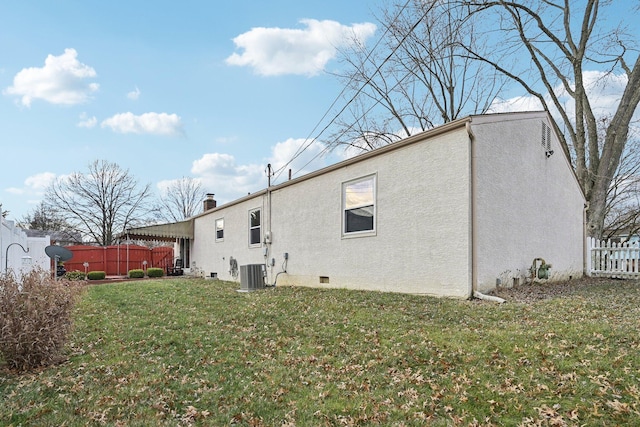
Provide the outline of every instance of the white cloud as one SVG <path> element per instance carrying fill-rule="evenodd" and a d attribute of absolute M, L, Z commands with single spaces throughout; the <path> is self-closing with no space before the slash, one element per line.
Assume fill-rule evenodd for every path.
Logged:
<path fill-rule="evenodd" d="M 207 153 L 198 160 L 194 161 L 191 172 L 200 175 L 204 175 L 215 170 L 215 174 L 220 175 L 230 175 L 234 174 L 236 167 L 235 159 L 232 155 L 217 153 Z"/>
<path fill-rule="evenodd" d="M 59 56 L 48 55 L 42 68 L 33 67 L 23 69 L 14 76 L 13 84 L 2 92 L 9 95 L 21 96 L 21 103 L 29 108 L 33 99 L 41 99 L 53 104 L 73 105 L 86 102 L 93 92 L 97 91 L 100 86 L 96 83 L 85 81 L 96 76 L 96 71 L 91 67 L 81 63 L 77 59 L 77 53 L 75 49 L 65 49 L 64 53 Z"/>
<path fill-rule="evenodd" d="M 162 135 L 177 135 L 182 133 L 182 125 L 181 118 L 175 114 L 149 112 L 137 116 L 130 112 L 117 114 L 101 122 L 101 128 L 111 128 L 114 132 L 123 133 L 149 134 Z"/>
<path fill-rule="evenodd" d="M 25 186 L 29 189 L 33 191 L 40 192 L 44 191 L 56 178 L 56 174 L 49 172 L 44 172 L 28 177 L 25 181 Z"/>
<path fill-rule="evenodd" d="M 613 115 L 618 106 L 623 93 L 629 80 L 625 74 L 615 74 L 599 71 L 585 71 L 583 74 L 584 84 L 593 110 L 596 117 Z M 561 93 L 564 100 L 569 101 L 570 97 L 563 88 L 556 92 Z M 573 113 L 573 104 L 571 104 L 571 113 Z"/>
<path fill-rule="evenodd" d="M 141 92 L 137 86 L 136 86 L 134 91 L 128 92 L 127 94 L 127 98 L 131 100 L 137 100 L 139 97 L 141 93 Z"/>
<path fill-rule="evenodd" d="M 590 101 L 591 107 L 596 117 L 612 116 L 617 108 L 628 81 L 627 75 L 621 74 L 619 75 L 600 71 L 585 71 L 583 74 L 583 79 L 586 91 Z M 521 111 L 543 110 L 543 108 L 538 99 L 528 95 L 504 99 L 498 99 L 493 102 L 489 110 L 490 113 Z M 569 117 L 573 117 L 575 112 L 575 105 L 563 86 L 559 85 L 554 90 L 559 99 L 563 104 L 566 111 Z M 559 117 L 554 107 L 548 94 L 544 97 L 554 116 Z"/>
<path fill-rule="evenodd" d="M 92 128 L 96 126 L 97 124 L 97 118 L 94 116 L 90 117 L 89 118 L 87 114 L 83 112 L 80 116 L 80 120 L 77 124 L 77 127 Z"/>
<path fill-rule="evenodd" d="M 326 159 L 323 155 L 324 145 L 315 140 L 310 140 L 289 138 L 286 141 L 277 143 L 272 149 L 271 156 L 267 162 L 271 164 L 274 171 L 279 171 L 283 168 L 282 173 L 279 174 L 281 178 L 277 181 L 282 182 L 288 178 L 288 171 L 290 168 L 295 177 L 297 177 L 321 168 L 327 165 Z"/>
<path fill-rule="evenodd" d="M 326 20 L 320 21 L 312 19 L 306 19 L 300 21 L 306 28 L 300 29 L 266 28 L 262 27 L 255 28 L 234 38 L 233 41 L 237 48 L 244 50 L 240 53 L 234 53 L 226 59 L 227 64 L 232 65 L 252 67 L 256 73 L 267 76 L 288 74 L 315 75 L 321 72 L 329 61 L 335 57 L 339 47 L 352 43 L 354 39 L 363 42 L 375 33 L 376 27 L 373 23 L 354 24 L 350 26 L 345 26 L 336 21 Z"/>
<path fill-rule="evenodd" d="M 267 187 L 266 167 L 269 162 L 274 172 L 285 166 L 277 180 L 273 179 L 272 184 L 286 181 L 288 177 L 288 169 L 292 168 L 295 178 L 328 165 L 329 159 L 321 154 L 325 146 L 316 141 L 310 142 L 304 139 L 290 138 L 273 146 L 269 157 L 265 158 L 263 164 L 238 164 L 234 156 L 222 153 L 208 153 L 193 162 L 191 172 L 200 179 L 204 188 L 208 191 L 216 194 L 216 199 L 222 204 Z M 302 146 L 308 147 L 289 164 L 287 164 Z"/>
<path fill-rule="evenodd" d="M 531 96 L 519 96 L 507 99 L 502 99 L 498 98 L 493 101 L 488 111 L 490 113 L 497 113 L 521 111 L 539 111 L 543 109 L 539 100 Z"/>
<path fill-rule="evenodd" d="M 224 203 L 238 198 L 250 192 L 256 191 L 262 188 L 266 187 L 266 176 L 264 173 L 264 166 L 252 164 L 248 165 L 241 165 L 237 164 L 235 159 L 232 155 L 219 153 L 207 153 L 193 163 L 191 171 L 201 182 L 206 191 L 215 193 L 219 202 Z"/>
<path fill-rule="evenodd" d="M 49 185 L 56 179 L 56 174 L 49 172 L 43 172 L 26 178 L 24 182 L 24 186 L 21 188 L 11 187 L 4 190 L 12 194 L 20 195 L 25 194 L 37 195 L 41 196 Z"/>
<path fill-rule="evenodd" d="M 9 187 L 5 189 L 5 191 L 11 194 L 20 195 L 25 193 L 25 191 L 23 188 Z"/>

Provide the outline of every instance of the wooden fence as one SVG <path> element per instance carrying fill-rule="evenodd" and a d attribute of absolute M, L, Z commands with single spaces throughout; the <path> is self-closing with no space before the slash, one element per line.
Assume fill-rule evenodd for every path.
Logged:
<path fill-rule="evenodd" d="M 65 247 L 73 253 L 71 260 L 65 262 L 64 265 L 67 271 L 105 271 L 107 275 L 126 275 L 130 269 L 145 269 L 151 267 L 156 267 L 166 269 L 173 266 L 174 260 L 173 247 L 158 247 L 151 249 L 143 246 L 133 245 L 121 245 L 101 247 L 82 245 Z M 87 267 L 83 266 L 87 262 Z"/>
<path fill-rule="evenodd" d="M 591 276 L 600 277 L 623 278 L 640 278 L 640 248 L 637 242 L 614 243 L 610 241 L 600 241 L 593 238 L 588 238 L 587 271 Z"/>

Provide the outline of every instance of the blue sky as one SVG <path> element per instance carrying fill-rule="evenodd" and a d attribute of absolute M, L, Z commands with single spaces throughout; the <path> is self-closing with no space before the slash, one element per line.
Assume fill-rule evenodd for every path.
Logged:
<path fill-rule="evenodd" d="M 335 51 L 355 36 L 372 47 L 381 35 L 375 17 L 386 0 L 301 0 L 153 1 L 24 0 L 0 2 L 0 201 L 11 219 L 19 220 L 41 201 L 44 190 L 54 178 L 85 171 L 93 160 L 108 160 L 127 170 L 142 184 L 150 184 L 155 192 L 172 180 L 187 176 L 199 179 L 207 192 L 215 193 L 220 204 L 267 187 L 265 168 L 270 162 L 276 170 L 289 161 L 302 144 L 312 144 L 289 167 L 296 177 L 342 159 L 340 153 L 320 156 L 323 146 L 306 138 L 315 137 L 344 103 L 330 108 L 343 89 L 340 82 L 332 73 L 340 68 Z M 591 82 L 595 110 L 606 114 L 616 107 L 627 77 L 617 73 L 603 78 L 604 70 L 586 70 L 584 78 Z M 511 92 L 493 105 L 492 111 L 541 109 L 539 105 L 520 91 Z M 637 0 L 620 0 L 608 8 L 605 23 L 610 26 L 623 22 Z M 640 40 L 632 14 L 627 23 L 636 40 Z M 284 172 L 276 182 L 287 178 Z"/>
<path fill-rule="evenodd" d="M 9 213 L 9 219 L 20 219 L 41 201 L 44 188 L 56 177 L 87 169 L 88 163 L 103 158 L 127 169 L 142 184 L 149 183 L 156 190 L 162 183 L 185 176 L 201 179 L 206 191 L 213 192 L 220 203 L 266 187 L 265 164 L 284 165 L 314 129 L 343 88 L 329 72 L 341 66 L 335 58 L 335 48 L 354 34 L 371 44 L 376 40 L 375 1 L 250 1 L 120 1 L 98 2 L 60 0 L 0 2 L 0 126 L 2 169 L 0 173 L 0 202 Z M 312 145 L 291 167 L 295 175 L 338 161 L 337 155 L 322 156 L 300 170 L 321 148 Z"/>

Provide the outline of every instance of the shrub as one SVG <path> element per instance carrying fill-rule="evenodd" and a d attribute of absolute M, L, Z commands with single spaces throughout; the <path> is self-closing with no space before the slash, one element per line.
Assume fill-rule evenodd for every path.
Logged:
<path fill-rule="evenodd" d="M 143 278 L 144 276 L 144 271 L 141 269 L 133 269 L 128 272 L 129 278 Z"/>
<path fill-rule="evenodd" d="M 72 326 L 71 314 L 81 287 L 66 280 L 55 280 L 50 274 L 41 269 L 36 269 L 22 276 L 20 280 L 12 273 L 0 275 L 0 353 L 9 367 L 14 369 L 25 370 L 52 364 L 62 360 L 62 354 Z"/>
<path fill-rule="evenodd" d="M 106 278 L 106 273 L 103 271 L 90 271 L 89 273 L 88 271 L 87 278 L 89 280 L 102 280 Z"/>
<path fill-rule="evenodd" d="M 151 278 L 152 277 L 162 277 L 164 274 L 164 269 L 160 268 L 148 268 L 147 271 L 147 276 Z"/>
<path fill-rule="evenodd" d="M 64 276 L 64 279 L 72 281 L 80 281 L 85 280 L 86 276 L 84 272 L 78 271 L 74 271 L 66 272 Z"/>

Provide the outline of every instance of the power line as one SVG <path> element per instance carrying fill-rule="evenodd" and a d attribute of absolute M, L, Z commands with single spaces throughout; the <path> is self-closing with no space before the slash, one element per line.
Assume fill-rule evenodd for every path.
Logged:
<path fill-rule="evenodd" d="M 377 67 L 375 71 L 363 84 L 356 93 L 323 129 L 311 142 L 320 137 L 356 98 L 380 71 L 382 67 L 395 53 L 409 36 L 417 27 L 424 18 L 433 8 L 428 8 L 412 26 L 382 63 Z M 317 154 L 296 172 L 296 173 L 302 170 L 319 156 L 328 151 L 330 147 L 326 146 L 321 152 Z M 361 119 L 380 103 L 380 100 L 376 100 L 376 102 L 356 119 L 356 121 Z M 394 17 L 393 24 L 408 5 L 411 0 L 409 0 L 401 9 L 399 13 Z M 408 76 L 407 74 L 397 82 L 391 89 L 392 91 L 405 80 Z M 353 124 L 342 131 L 341 136 L 353 127 Z M 311 144 L 310 142 L 298 155 L 305 151 Z M 366 59 L 368 59 L 373 51 L 372 49 Z M 390 25 L 385 32 L 384 36 L 389 30 Z M 293 159 L 286 164 L 289 165 Z M 376 46 L 379 44 L 380 40 L 376 44 Z"/>
<path fill-rule="evenodd" d="M 298 157 L 311 146 L 311 144 L 321 136 L 359 95 L 366 86 L 371 82 L 371 78 L 377 74 L 381 68 L 393 55 L 408 36 L 417 26 L 424 16 L 414 25 L 410 31 L 394 49 L 388 57 L 378 66 L 373 74 L 358 90 L 344 106 L 314 138 L 310 138 L 316 130 L 327 116 L 355 78 L 352 77 L 329 107 L 322 117 L 305 139 L 306 144 L 304 143 L 297 149 L 292 158 L 274 173 L 275 177 L 273 181 L 277 180 L 284 170 Z M 391 26 L 387 26 L 386 30 L 380 37 L 376 43 L 366 56 L 365 61 L 368 61 L 375 50 L 390 30 Z M 407 0 L 392 21 L 392 24 L 396 22 L 412 0 Z M 316 159 L 319 155 L 315 155 L 313 159 L 305 164 L 306 167 L 312 161 Z M 322 154 L 327 151 L 328 147 L 321 151 Z"/>
<path fill-rule="evenodd" d="M 308 165 L 321 155 L 330 150 L 331 147 L 328 144 L 321 152 L 317 154 L 294 173 L 297 173 L 301 171 Z M 379 104 L 380 104 L 380 100 L 376 100 L 376 102 L 372 105 L 363 113 L 358 117 L 356 121 L 361 119 L 372 110 Z M 393 90 L 405 80 L 409 75 L 407 74 L 402 78 L 390 89 Z M 343 135 L 351 129 L 352 129 L 355 123 L 342 130 L 341 135 Z"/>

